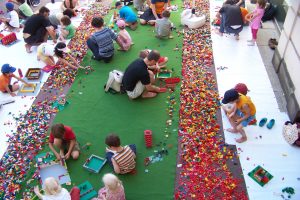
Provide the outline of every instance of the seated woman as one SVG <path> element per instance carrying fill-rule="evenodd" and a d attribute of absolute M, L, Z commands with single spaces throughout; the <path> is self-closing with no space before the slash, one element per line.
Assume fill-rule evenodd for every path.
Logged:
<path fill-rule="evenodd" d="M 62 62 L 61 63 L 70 67 L 74 69 L 78 69 L 79 68 L 84 69 L 84 67 L 80 66 L 77 62 L 75 58 L 70 54 L 68 49 L 65 43 L 61 42 L 60 42 L 56 44 L 56 46 L 45 43 L 43 43 L 38 47 L 37 52 L 37 58 L 38 60 L 42 60 L 44 62 L 49 66 L 55 66 L 56 64 L 53 56 L 55 56 L 58 58 L 58 62 Z M 66 58 L 67 57 L 68 57 L 72 60 L 71 61 L 67 61 Z M 73 62 L 73 64 L 70 63 Z"/>
<path fill-rule="evenodd" d="M 62 10 L 67 10 L 65 9 L 69 8 L 75 11 L 80 7 L 79 2 L 79 0 L 64 0 L 61 5 Z"/>
<path fill-rule="evenodd" d="M 151 0 L 151 7 L 146 10 L 140 17 L 140 22 L 142 25 L 147 24 L 147 23 L 152 25 L 155 24 L 155 20 L 161 18 L 162 12 L 167 9 L 168 4 L 168 0 Z"/>
<path fill-rule="evenodd" d="M 97 199 L 96 197 L 91 200 L 125 200 L 125 197 L 124 188 L 121 181 L 118 178 L 118 177 L 110 173 L 108 173 L 103 176 L 102 180 L 105 186 L 99 190 Z"/>

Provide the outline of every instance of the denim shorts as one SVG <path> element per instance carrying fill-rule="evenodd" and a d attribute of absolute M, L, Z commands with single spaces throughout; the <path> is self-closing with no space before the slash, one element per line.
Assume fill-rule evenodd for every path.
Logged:
<path fill-rule="evenodd" d="M 250 116 L 246 119 L 241 122 L 242 126 L 245 127 L 253 120 L 257 118 L 255 117 L 257 116 L 254 115 Z M 242 113 L 239 109 L 238 110 L 237 108 L 236 114 L 240 117 L 244 117 L 243 111 Z"/>

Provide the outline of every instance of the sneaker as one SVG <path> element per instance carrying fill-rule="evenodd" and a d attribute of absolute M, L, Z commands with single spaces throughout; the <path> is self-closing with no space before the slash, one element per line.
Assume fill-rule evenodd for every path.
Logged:
<path fill-rule="evenodd" d="M 139 15 L 141 15 L 145 12 L 141 11 L 138 11 L 137 14 Z"/>

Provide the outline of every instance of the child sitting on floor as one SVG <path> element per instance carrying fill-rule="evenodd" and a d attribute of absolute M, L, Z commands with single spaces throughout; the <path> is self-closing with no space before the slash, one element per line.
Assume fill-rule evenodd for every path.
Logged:
<path fill-rule="evenodd" d="M 91 199 L 93 200 L 125 200 L 125 197 L 124 188 L 121 181 L 118 178 L 118 177 L 110 173 L 108 173 L 103 176 L 102 180 L 105 186 L 106 187 L 101 188 L 98 193 L 98 197 L 96 198 Z"/>
<path fill-rule="evenodd" d="M 85 69 L 84 67 L 80 66 L 77 62 L 74 57 L 69 54 L 69 50 L 64 42 L 60 42 L 56 44 L 56 46 L 47 43 L 43 43 L 40 45 L 39 46 L 37 50 L 37 59 L 42 61 L 48 65 L 46 66 L 55 66 L 56 64 L 54 58 L 55 55 L 58 59 L 58 62 L 60 62 L 74 69 L 79 69 L 77 68 Z M 72 65 L 70 62 L 71 61 L 68 61 L 64 58 L 69 57 L 73 63 Z"/>
<path fill-rule="evenodd" d="M 19 21 L 19 17 L 17 13 L 14 9 L 14 4 L 10 2 L 7 2 L 5 5 L 8 12 L 7 13 L 6 17 L 0 17 L 0 22 L 4 22 L 6 26 L 6 28 L 10 31 L 15 31 L 13 30 L 19 31 L 20 25 Z"/>
<path fill-rule="evenodd" d="M 4 93 L 8 93 L 13 97 L 17 95 L 14 92 L 18 90 L 19 89 L 19 85 L 16 84 L 12 85 L 11 84 L 11 79 L 14 78 L 18 80 L 19 81 L 23 82 L 25 84 L 30 86 L 31 84 L 28 83 L 22 79 L 13 74 L 16 70 L 16 68 L 8 64 L 4 64 L 1 69 L 2 74 L 0 77 L 0 91 Z"/>
<path fill-rule="evenodd" d="M 162 68 L 165 68 L 166 66 L 167 61 L 168 63 L 168 57 L 165 57 L 161 56 L 158 61 L 157 65 L 152 66 L 148 66 L 149 69 L 154 71 L 158 71 Z M 139 57 L 143 59 L 146 58 L 151 51 L 150 49 L 144 49 L 146 50 L 141 50 L 139 54 Z"/>
<path fill-rule="evenodd" d="M 11 0 L 9 1 L 18 5 L 18 11 L 19 17 L 23 19 L 27 19 L 31 16 L 33 15 L 33 11 L 30 6 L 29 6 L 25 0 Z"/>
<path fill-rule="evenodd" d="M 67 40 L 73 38 L 75 34 L 76 30 L 75 26 L 71 23 L 71 21 L 69 17 L 65 15 L 65 16 L 62 17 L 60 21 L 61 23 L 61 32 L 59 38 L 61 41 L 65 41 L 67 38 Z"/>
<path fill-rule="evenodd" d="M 169 19 L 170 15 L 170 12 L 168 10 L 164 10 L 162 14 L 162 18 L 160 19 L 156 19 L 155 28 L 156 33 L 156 37 L 159 38 L 167 37 L 171 39 L 173 36 L 171 34 L 171 29 L 172 25 Z"/>
<path fill-rule="evenodd" d="M 125 21 L 120 19 L 121 20 L 118 20 L 116 24 L 117 24 L 117 25 L 120 30 L 118 35 L 118 39 L 120 43 L 121 47 L 117 50 L 127 51 L 129 50 L 132 44 L 132 40 L 130 35 L 129 34 L 126 30 L 125 28 L 126 24 L 125 26 Z"/>
<path fill-rule="evenodd" d="M 134 171 L 135 169 L 136 161 L 135 163 L 136 153 L 136 146 L 133 144 L 124 146 L 121 146 L 120 138 L 116 135 L 115 134 L 111 134 L 106 137 L 105 142 L 108 147 L 106 149 L 106 155 L 107 161 L 114 170 L 115 173 L 120 174 L 124 174 L 129 173 Z"/>
<path fill-rule="evenodd" d="M 80 152 L 80 150 L 78 142 L 76 141 L 76 137 L 74 132 L 73 132 L 72 128 L 63 124 L 56 124 L 51 127 L 51 132 L 49 138 L 49 147 L 55 155 L 58 160 L 64 159 L 68 159 L 72 156 L 73 159 L 78 159 Z M 55 146 L 59 149 L 59 153 L 55 150 Z M 67 151 L 66 155 L 65 151 Z"/>

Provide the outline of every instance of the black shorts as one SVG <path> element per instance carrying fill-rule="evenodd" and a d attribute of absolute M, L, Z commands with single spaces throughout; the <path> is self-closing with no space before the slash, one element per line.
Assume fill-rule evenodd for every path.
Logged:
<path fill-rule="evenodd" d="M 8 85 L 9 90 L 12 92 L 13 92 L 12 89 L 12 85 Z M 8 93 L 8 91 L 4 91 L 3 93 Z"/>
<path fill-rule="evenodd" d="M 35 34 L 30 36 L 30 37 L 24 39 L 25 43 L 29 44 L 30 45 L 39 44 L 45 42 L 45 36 L 47 32 L 47 30 L 43 27 L 42 27 L 38 29 Z"/>
<path fill-rule="evenodd" d="M 148 22 L 148 21 L 152 20 L 156 20 L 155 16 L 154 16 L 151 8 L 148 8 L 140 17 L 140 19 L 142 19 Z M 161 15 L 159 14 L 157 14 L 160 19 L 161 17 Z"/>

